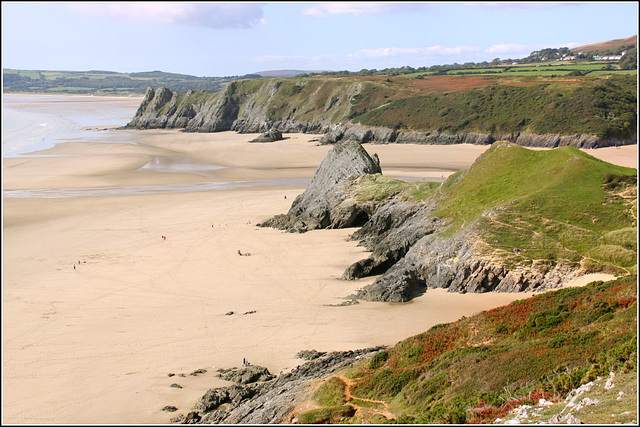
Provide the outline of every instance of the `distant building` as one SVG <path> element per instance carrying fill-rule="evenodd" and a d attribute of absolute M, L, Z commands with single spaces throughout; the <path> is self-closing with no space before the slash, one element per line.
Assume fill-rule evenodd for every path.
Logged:
<path fill-rule="evenodd" d="M 610 55 L 608 56 L 594 56 L 593 59 L 596 60 L 620 60 L 622 59 L 622 55 Z"/>
<path fill-rule="evenodd" d="M 561 60 L 566 61 L 570 60 L 574 60 L 577 58 L 574 56 L 566 56 L 566 55 L 562 57 Z"/>

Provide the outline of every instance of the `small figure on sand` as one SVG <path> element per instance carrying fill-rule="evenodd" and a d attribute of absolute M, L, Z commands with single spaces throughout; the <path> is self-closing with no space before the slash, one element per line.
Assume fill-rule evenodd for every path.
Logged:
<path fill-rule="evenodd" d="M 287 199 L 286 195 L 285 194 L 284 199 Z"/>
<path fill-rule="evenodd" d="M 165 242 L 167 238 L 165 235 L 162 235 L 161 237 Z"/>
<path fill-rule="evenodd" d="M 246 358 L 243 358 L 243 360 L 242 365 L 245 366 L 247 365 L 247 361 Z"/>
<path fill-rule="evenodd" d="M 75 271 L 76 269 L 75 263 L 73 267 L 74 269 Z"/>
<path fill-rule="evenodd" d="M 251 256 L 251 254 L 247 252 L 248 253 L 242 253 L 241 250 L 238 250 L 238 255 L 243 256 Z"/>

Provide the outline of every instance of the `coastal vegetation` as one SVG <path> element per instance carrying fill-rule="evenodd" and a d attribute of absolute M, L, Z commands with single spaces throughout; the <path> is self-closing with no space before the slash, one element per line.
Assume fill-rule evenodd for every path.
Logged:
<path fill-rule="evenodd" d="M 595 282 L 583 287 L 563 289 L 542 294 L 447 324 L 436 325 L 426 332 L 404 340 L 393 347 L 338 373 L 322 384 L 312 398 L 320 408 L 299 415 L 299 419 L 313 419 L 315 414 L 341 412 L 342 423 L 363 422 L 422 423 L 487 423 L 508 416 L 516 406 L 526 404 L 535 405 L 542 398 L 555 404 L 555 408 L 545 410 L 548 416 L 557 413 L 566 394 L 577 387 L 615 372 L 631 386 L 637 375 L 637 288 L 637 277 L 633 275 L 608 282 Z M 610 409 L 595 408 L 580 415 L 583 422 L 595 422 L 609 416 Z M 361 402 L 378 402 L 366 411 L 362 410 Z M 351 406 L 355 412 L 350 417 L 344 406 Z M 323 398 L 330 388 L 332 399 Z M 325 417 L 322 422 L 339 422 Z M 631 395 L 624 398 L 635 402 L 635 397 Z"/>
<path fill-rule="evenodd" d="M 512 266 L 530 263 L 534 261 L 556 262 L 562 259 L 585 265 L 589 269 L 623 274 L 636 272 L 637 192 L 637 170 L 604 162 L 574 147 L 564 147 L 547 151 L 532 150 L 506 143 L 496 143 L 475 162 L 469 170 L 448 180 L 437 195 L 439 203 L 432 215 L 449 221 L 449 226 L 443 235 L 453 235 L 465 225 L 477 224 L 487 253 Z"/>
<path fill-rule="evenodd" d="M 450 133 L 465 132 L 503 133 L 524 132 L 535 134 L 557 133 L 562 134 L 592 134 L 602 137 L 628 137 L 635 132 L 636 110 L 635 77 L 620 77 L 607 79 L 581 79 L 574 81 L 559 79 L 544 81 L 537 79 L 525 79 L 518 81 L 497 78 L 484 86 L 408 97 L 391 101 L 374 109 L 360 109 L 361 113 L 351 119 L 355 122 L 370 126 L 381 126 L 411 130 L 436 130 Z"/>
<path fill-rule="evenodd" d="M 299 129 L 325 134 L 331 125 L 350 123 L 367 128 L 383 128 L 397 132 L 439 132 L 451 135 L 473 133 L 502 137 L 521 133 L 535 135 L 590 135 L 600 140 L 632 141 L 637 132 L 637 111 L 636 78 L 630 75 L 582 76 L 563 77 L 470 75 L 444 75 L 418 79 L 370 77 L 330 77 L 250 79 L 233 82 L 220 92 L 191 91 L 187 93 L 156 91 L 164 95 L 150 106 L 152 99 L 143 101 L 142 107 L 128 126 L 136 128 L 159 127 L 183 127 L 191 131 L 235 130 L 241 132 L 261 132 L 280 122 L 278 129 L 284 132 Z"/>
<path fill-rule="evenodd" d="M 424 200 L 433 195 L 440 184 L 436 182 L 428 181 L 409 182 L 386 177 L 381 174 L 372 174 L 370 175 L 363 175 L 353 180 L 352 186 L 355 192 L 355 199 L 361 203 L 369 201 L 380 202 L 392 198 L 404 200 Z"/>

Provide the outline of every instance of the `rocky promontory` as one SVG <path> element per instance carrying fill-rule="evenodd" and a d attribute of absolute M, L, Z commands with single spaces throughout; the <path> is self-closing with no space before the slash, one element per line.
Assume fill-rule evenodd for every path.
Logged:
<path fill-rule="evenodd" d="M 344 228 L 363 224 L 367 219 L 367 213 L 363 208 L 346 197 L 342 189 L 348 182 L 350 178 L 366 174 L 372 174 L 381 173 L 379 160 L 375 154 L 372 158 L 358 142 L 351 140 L 347 140 L 336 144 L 328 153 L 316 171 L 311 182 L 303 194 L 299 195 L 294 201 L 288 213 L 279 215 L 258 225 L 265 227 L 271 227 L 293 232 L 302 232 L 322 228 Z"/>
<path fill-rule="evenodd" d="M 579 276 L 592 272 L 627 273 L 626 266 L 632 266 L 636 251 L 633 239 L 636 228 L 632 207 L 635 199 L 634 170 L 607 164 L 570 147 L 544 152 L 536 152 L 505 142 L 498 143 L 479 158 L 469 170 L 452 176 L 431 195 L 420 198 L 401 190 L 414 184 L 380 178 L 377 158 L 371 159 L 360 144 L 352 140 L 340 140 L 328 154 L 318 169 L 311 184 L 295 201 L 287 214 L 279 215 L 261 224 L 289 231 L 302 232 L 313 229 L 363 226 L 350 237 L 371 252 L 368 257 L 349 266 L 342 275 L 343 280 L 355 280 L 369 276 L 382 275 L 352 297 L 370 301 L 406 302 L 432 288 L 444 288 L 454 292 L 518 292 L 559 288 Z M 603 215 L 602 206 L 597 200 L 606 200 L 607 211 L 621 221 L 605 226 L 605 238 L 599 237 L 603 231 L 596 215 Z M 398 189 L 387 198 L 377 199 L 375 195 L 377 182 L 395 185 Z M 567 208 L 570 212 L 583 212 L 591 220 L 566 219 Z M 614 249 L 629 256 L 624 262 L 609 255 Z M 372 198 L 364 199 L 359 195 L 365 183 Z M 590 194 L 583 199 L 559 194 Z M 613 181 L 620 183 L 614 192 L 608 183 Z"/>

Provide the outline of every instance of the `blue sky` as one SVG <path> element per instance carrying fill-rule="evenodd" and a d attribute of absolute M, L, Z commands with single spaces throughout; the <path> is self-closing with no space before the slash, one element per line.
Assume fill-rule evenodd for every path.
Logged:
<path fill-rule="evenodd" d="M 363 68 L 382 68 L 409 65 L 415 67 L 439 64 L 490 61 L 494 58 L 521 58 L 535 50 L 546 47 L 574 46 L 636 35 L 638 26 L 637 2 L 567 3 L 361 3 L 132 3 L 34 3 L 2 2 L 2 64 L 4 68 L 81 71 L 98 69 L 125 72 L 158 70 L 204 76 L 240 75 L 262 70 L 285 69 L 358 71 Z"/>

